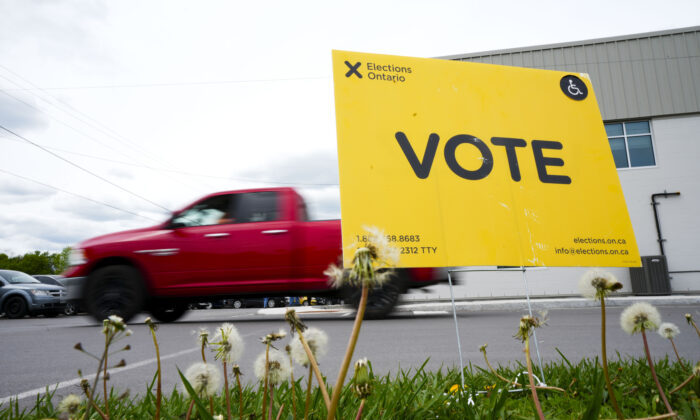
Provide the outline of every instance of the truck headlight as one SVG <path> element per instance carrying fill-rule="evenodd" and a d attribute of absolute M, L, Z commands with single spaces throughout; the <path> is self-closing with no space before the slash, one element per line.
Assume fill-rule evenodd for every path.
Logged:
<path fill-rule="evenodd" d="M 77 249 L 72 249 L 69 255 L 68 262 L 70 266 L 74 266 L 81 265 L 87 263 L 87 258 L 86 258 L 84 249 L 79 248 Z"/>
<path fill-rule="evenodd" d="M 38 290 L 34 289 L 36 290 L 30 290 L 31 293 L 36 296 L 51 296 L 50 292 L 46 290 Z"/>

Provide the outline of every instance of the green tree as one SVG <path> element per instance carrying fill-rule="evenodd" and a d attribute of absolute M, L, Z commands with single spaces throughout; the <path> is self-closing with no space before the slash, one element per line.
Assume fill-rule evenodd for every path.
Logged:
<path fill-rule="evenodd" d="M 60 253 L 52 253 L 37 251 L 19 256 L 11 257 L 5 254 L 0 254 L 0 269 L 5 269 L 21 271 L 31 275 L 36 274 L 61 274 L 68 266 L 68 260 L 71 248 L 66 246 Z"/>

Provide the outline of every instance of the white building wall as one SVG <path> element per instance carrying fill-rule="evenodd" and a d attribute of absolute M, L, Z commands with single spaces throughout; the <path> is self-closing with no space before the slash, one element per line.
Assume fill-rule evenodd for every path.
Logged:
<path fill-rule="evenodd" d="M 657 198 L 659 216 L 665 251 L 670 271 L 698 271 L 694 273 L 671 273 L 671 286 L 673 293 L 700 292 L 700 114 L 677 116 L 651 119 L 653 139 L 657 163 L 656 167 L 621 169 L 618 172 L 641 255 L 660 255 L 651 200 L 651 195 L 656 193 L 681 191 L 680 197 Z M 588 268 L 536 268 L 528 271 L 524 280 L 522 272 L 456 272 L 453 276 L 459 284 L 454 288 L 455 298 L 521 297 L 525 295 L 525 280 L 528 284 L 531 296 L 550 296 L 577 295 L 577 281 Z M 426 299 L 448 299 L 451 293 L 445 284 L 411 292 L 405 296 L 405 300 Z M 624 286 L 621 292 L 632 293 L 628 268 L 611 268 L 607 270 L 615 274 Z M 473 267 L 469 269 L 495 269 L 495 267 Z"/>

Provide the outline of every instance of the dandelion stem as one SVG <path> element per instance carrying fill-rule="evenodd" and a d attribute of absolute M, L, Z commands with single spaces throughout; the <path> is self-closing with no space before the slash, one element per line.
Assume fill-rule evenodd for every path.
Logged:
<path fill-rule="evenodd" d="M 674 350 L 674 351 L 679 363 L 683 369 L 684 370 L 688 371 L 688 369 L 685 365 L 680 357 L 676 347 L 675 343 L 672 338 L 669 338 L 670 341 Z"/>
<path fill-rule="evenodd" d="M 309 365 L 307 388 L 306 394 L 305 405 L 304 420 L 307 420 L 310 404 L 311 391 L 311 387 L 313 379 L 312 372 L 312 367 L 313 366 Z"/>
<path fill-rule="evenodd" d="M 106 342 L 105 348 L 101 357 L 99 360 L 97 372 L 90 392 L 85 391 L 88 395 L 88 401 L 86 410 L 85 419 L 89 419 L 91 410 L 95 404 L 93 400 L 101 372 L 102 372 L 103 362 L 105 366 L 107 364 L 105 363 L 109 346 L 109 342 Z"/>
<path fill-rule="evenodd" d="M 269 349 L 270 345 L 269 342 L 266 345 L 265 363 L 264 380 L 263 400 L 262 403 L 262 419 L 265 420 L 267 419 L 267 399 L 268 387 L 269 365 Z"/>
<path fill-rule="evenodd" d="M 231 419 L 231 412 L 230 395 L 228 382 L 227 369 L 227 364 L 225 359 L 224 358 L 223 363 L 224 386 L 226 396 L 227 418 L 229 420 Z"/>
<path fill-rule="evenodd" d="M 671 389 L 670 394 L 672 394 L 678 391 L 690 383 L 695 377 L 695 376 L 696 375 L 692 374 L 682 383 L 672 390 Z"/>
<path fill-rule="evenodd" d="M 667 409 L 669 414 L 675 413 L 672 409 L 662 388 L 658 379 L 650 353 L 646 336 L 644 328 L 640 330 L 642 335 L 645 352 L 652 376 L 661 397 Z"/>
<path fill-rule="evenodd" d="M 269 413 L 268 418 L 271 420 L 272 420 L 273 407 L 274 397 L 274 384 L 271 384 L 270 387 L 270 394 L 269 409 Z"/>
<path fill-rule="evenodd" d="M 243 400 L 242 389 L 239 374 L 237 370 L 235 374 L 236 378 L 239 396 L 239 420 L 243 420 Z"/>
<path fill-rule="evenodd" d="M 532 362 L 530 357 L 529 344 L 529 337 L 526 337 L 525 341 L 525 345 L 526 361 L 528 373 L 528 377 L 535 406 L 538 416 L 540 420 L 544 420 L 545 419 L 537 393 L 534 381 L 533 375 Z"/>
<path fill-rule="evenodd" d="M 292 399 L 292 403 L 293 407 L 292 410 L 293 416 L 293 420 L 297 420 L 297 415 L 296 410 L 297 412 L 296 401 L 296 388 L 294 379 L 293 368 L 293 361 L 290 353 L 290 380 Z"/>
<path fill-rule="evenodd" d="M 312 351 L 311 350 L 303 335 L 302 331 L 297 327 L 298 335 L 300 340 L 309 360 L 310 366 L 311 367 L 319 385 L 320 390 L 323 396 L 325 405 L 327 409 L 329 409 L 331 401 L 321 373 Z"/>
<path fill-rule="evenodd" d="M 608 368 L 606 342 L 606 321 L 605 300 L 604 296 L 600 296 L 601 310 L 601 352 L 603 371 L 611 403 L 617 415 L 618 419 L 623 420 L 624 416 L 618 404 L 611 382 Z"/>
<path fill-rule="evenodd" d="M 694 327 L 699 338 L 700 338 L 700 330 L 695 322 L 691 317 L 689 320 L 689 321 L 693 327 Z"/>
<path fill-rule="evenodd" d="M 108 401 L 107 382 L 108 374 L 107 370 L 108 358 L 108 351 L 105 351 L 104 355 L 103 370 L 103 392 L 105 411 L 108 419 L 109 417 L 109 406 Z M 109 333 L 105 335 L 105 349 L 107 350 L 109 346 L 110 342 L 110 335 Z"/>
<path fill-rule="evenodd" d="M 276 420 L 280 420 L 284 407 L 284 405 L 283 403 L 280 407 L 280 408 L 276 417 Z"/>
<path fill-rule="evenodd" d="M 156 405 L 154 419 L 159 420 L 160 418 L 160 412 L 162 400 L 162 393 L 161 370 L 161 362 L 159 352 L 159 348 L 154 328 L 150 328 L 151 330 L 153 340 L 156 354 L 157 364 L 157 380 L 156 401 Z"/>
<path fill-rule="evenodd" d="M 330 407 L 328 413 L 327 420 L 334 420 L 345 378 L 352 358 L 359 334 L 367 304 L 369 290 L 367 285 L 363 282 L 360 302 L 359 303 L 353 328 L 344 359 L 341 366 L 333 391 Z"/>
<path fill-rule="evenodd" d="M 189 420 L 191 417 L 191 416 L 195 402 L 194 403 L 194 399 L 192 399 L 189 406 L 188 410 L 186 414 L 185 420 Z"/>
<path fill-rule="evenodd" d="M 363 410 L 365 405 L 366 399 L 362 398 L 361 403 L 356 416 L 355 420 L 359 420 L 361 419 Z"/>
<path fill-rule="evenodd" d="M 94 408 L 97 413 L 105 420 L 108 420 L 108 417 L 100 409 L 97 405 L 92 397 L 95 394 L 91 393 L 88 389 L 85 389 L 85 393 L 87 394 L 88 400 L 88 407 L 90 408 Z M 85 419 L 89 419 L 88 414 L 89 416 L 89 408 L 86 414 Z"/>
<path fill-rule="evenodd" d="M 206 345 L 206 341 L 204 340 L 202 340 L 201 345 L 201 354 L 203 362 L 206 363 L 205 349 Z"/>

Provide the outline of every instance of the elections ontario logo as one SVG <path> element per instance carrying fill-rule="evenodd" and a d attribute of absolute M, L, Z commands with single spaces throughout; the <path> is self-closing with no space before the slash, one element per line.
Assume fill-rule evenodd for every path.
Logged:
<path fill-rule="evenodd" d="M 352 62 L 345 60 L 344 62 L 348 69 L 344 76 L 348 78 L 367 79 L 373 81 L 400 83 L 404 83 L 413 72 L 412 68 L 408 66 L 397 66 L 392 64 L 388 64 L 371 62 L 364 63 L 360 62 Z"/>

